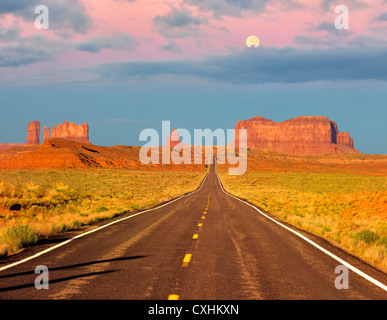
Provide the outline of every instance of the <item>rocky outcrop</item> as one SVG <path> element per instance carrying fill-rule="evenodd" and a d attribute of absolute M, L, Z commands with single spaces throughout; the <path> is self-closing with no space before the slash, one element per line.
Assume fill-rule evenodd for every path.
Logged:
<path fill-rule="evenodd" d="M 40 122 L 38 121 L 33 121 L 29 123 L 27 134 L 26 144 L 31 145 L 36 145 L 40 144 Z"/>
<path fill-rule="evenodd" d="M 320 116 L 302 116 L 281 122 L 276 122 L 259 116 L 248 120 L 238 121 L 235 128 L 235 138 L 234 142 L 239 145 L 238 129 L 247 129 L 247 146 L 251 149 L 264 149 L 281 153 L 297 155 L 318 154 L 360 153 L 354 147 L 354 143 L 348 132 L 339 132 L 337 124 L 326 117 Z"/>
<path fill-rule="evenodd" d="M 48 140 L 50 139 L 50 127 L 46 128 L 48 127 L 44 126 L 43 135 L 43 143 Z"/>
<path fill-rule="evenodd" d="M 60 138 L 72 141 L 83 143 L 89 143 L 89 127 L 87 123 L 81 125 L 77 125 L 73 122 L 67 123 L 69 122 L 64 121 L 64 123 L 53 127 L 52 130 L 48 127 L 44 126 L 43 135 L 43 143 L 53 138 Z M 40 145 L 40 121 L 31 121 L 28 126 L 26 144 L 22 143 L 0 143 L 0 150 L 2 150 L 25 146 L 26 145 L 34 146 L 35 145 Z"/>
<path fill-rule="evenodd" d="M 78 125 L 73 122 L 69 122 L 63 121 L 65 122 L 57 126 L 55 124 L 52 129 L 44 127 L 43 138 L 43 142 L 44 142 L 52 138 L 59 138 L 82 143 L 89 143 L 89 127 L 87 123 L 81 124 L 83 125 Z"/>
<path fill-rule="evenodd" d="M 171 134 L 171 135 L 166 141 L 166 146 L 167 146 L 171 148 L 175 147 L 177 144 L 181 143 L 178 128 L 176 131 L 173 127 Z"/>

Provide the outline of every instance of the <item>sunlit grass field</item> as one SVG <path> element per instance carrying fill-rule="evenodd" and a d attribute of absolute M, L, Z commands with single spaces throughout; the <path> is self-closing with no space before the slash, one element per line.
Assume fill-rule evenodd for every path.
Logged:
<path fill-rule="evenodd" d="M 373 264 L 387 270 L 387 176 L 380 176 L 338 173 L 292 172 L 251 172 L 238 176 L 229 176 L 225 170 L 221 170 L 220 177 L 226 191 L 239 197 L 246 199 L 265 210 L 296 226 L 327 238 Z"/>
<path fill-rule="evenodd" d="M 150 207 L 161 202 L 171 199 L 192 191 L 198 187 L 205 176 L 205 172 L 149 171 L 118 170 L 112 169 L 88 170 L 73 169 L 69 170 L 20 170 L 0 171 L 0 257 L 16 252 L 22 248 L 36 243 L 39 239 L 68 230 L 76 229 L 82 226 L 99 220 L 113 217 L 125 212 L 129 212 Z"/>

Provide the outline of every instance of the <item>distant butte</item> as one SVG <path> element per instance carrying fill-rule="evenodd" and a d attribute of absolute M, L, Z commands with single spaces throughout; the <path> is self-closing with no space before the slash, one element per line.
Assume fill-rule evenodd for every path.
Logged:
<path fill-rule="evenodd" d="M 82 124 L 78 125 L 73 122 L 69 122 L 63 121 L 65 122 L 57 126 L 55 124 L 52 129 L 44 127 L 43 138 L 43 142 L 53 138 L 59 138 L 72 141 L 83 143 L 89 143 L 89 127 L 87 123 Z"/>
<path fill-rule="evenodd" d="M 280 153 L 295 155 L 332 154 L 352 154 L 360 152 L 354 148 L 354 142 L 348 132 L 339 132 L 335 122 L 326 117 L 320 116 L 301 116 L 281 122 L 275 122 L 260 116 L 256 116 L 248 120 L 238 121 L 235 127 L 235 142 L 238 147 L 239 143 L 239 129 L 247 129 L 247 147 L 250 149 L 264 149 Z"/>
<path fill-rule="evenodd" d="M 181 143 L 180 138 L 179 132 L 177 128 L 176 131 L 173 127 L 171 134 L 171 135 L 166 141 L 166 146 L 173 148 L 180 143 Z"/>
<path fill-rule="evenodd" d="M 43 143 L 53 138 L 58 138 L 76 142 L 85 143 L 90 143 L 89 138 L 89 127 L 87 123 L 82 124 L 78 125 L 73 122 L 65 122 L 61 124 L 52 128 L 44 126 L 43 135 Z M 0 150 L 8 149 L 12 148 L 21 147 L 27 145 L 33 146 L 34 145 L 40 145 L 40 137 L 41 129 L 39 121 L 31 121 L 28 126 L 27 133 L 26 143 L 0 143 Z"/>
<path fill-rule="evenodd" d="M 26 144 L 29 145 L 39 145 L 40 143 L 40 122 L 38 121 L 32 121 L 31 123 L 30 121 L 27 131 L 27 135 Z"/>

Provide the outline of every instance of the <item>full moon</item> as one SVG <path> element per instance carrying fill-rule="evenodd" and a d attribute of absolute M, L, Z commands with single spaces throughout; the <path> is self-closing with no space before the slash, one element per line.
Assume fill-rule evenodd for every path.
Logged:
<path fill-rule="evenodd" d="M 249 36 L 246 40 L 246 44 L 249 48 L 253 46 L 256 48 L 259 46 L 259 39 L 255 36 Z"/>

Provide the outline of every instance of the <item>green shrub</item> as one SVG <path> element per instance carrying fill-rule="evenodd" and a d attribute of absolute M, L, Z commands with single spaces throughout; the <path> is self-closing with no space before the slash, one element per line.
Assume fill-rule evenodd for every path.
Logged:
<path fill-rule="evenodd" d="M 363 241 L 368 244 L 371 244 L 375 242 L 380 239 L 379 235 L 370 230 L 366 229 L 363 230 L 355 234 L 355 238 L 359 240 Z"/>
<path fill-rule="evenodd" d="M 60 223 L 57 227 L 56 229 L 59 233 L 67 231 L 71 229 L 68 225 L 64 223 Z"/>
<path fill-rule="evenodd" d="M 387 237 L 383 237 L 379 239 L 376 244 L 379 245 L 384 245 L 387 249 Z"/>
<path fill-rule="evenodd" d="M 4 231 L 0 238 L 0 242 L 7 244 L 11 252 L 16 251 L 22 248 L 27 247 L 33 245 L 37 242 L 38 238 L 35 232 L 27 225 L 16 225 L 18 226 L 13 226 L 9 228 Z"/>
<path fill-rule="evenodd" d="M 76 229 L 83 226 L 83 223 L 79 222 L 81 221 L 76 220 L 72 222 L 72 229 Z"/>

